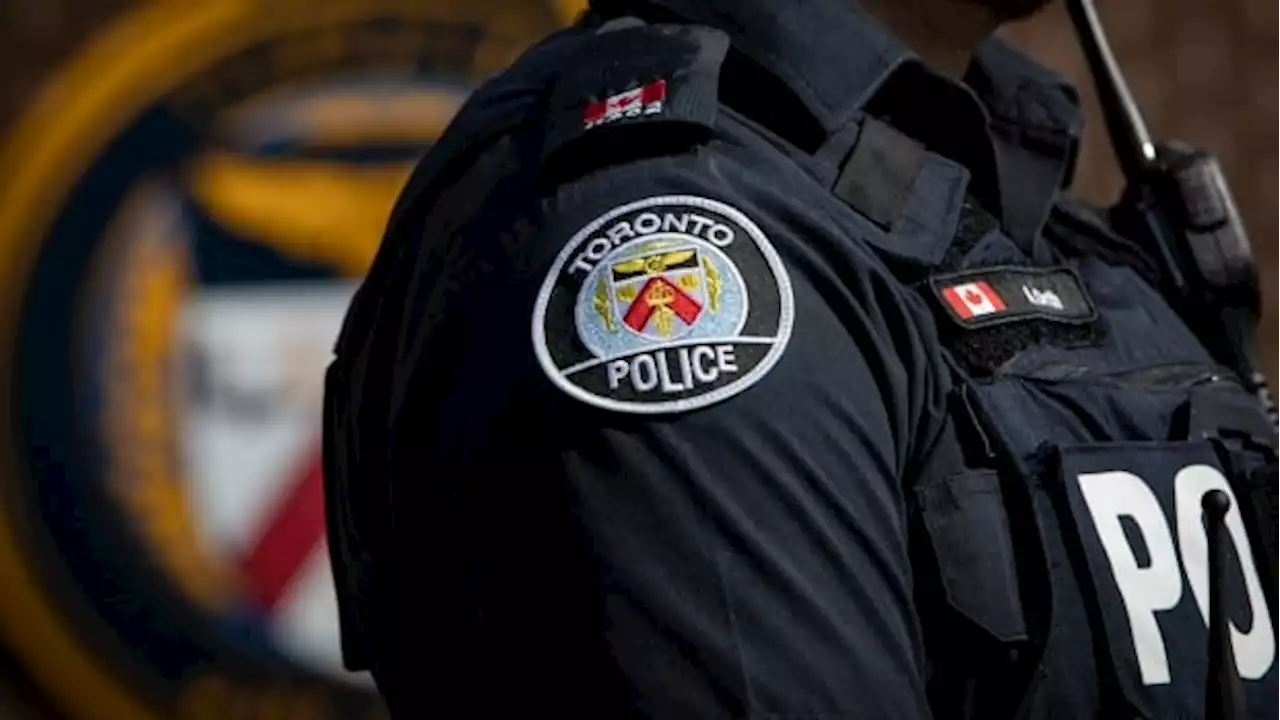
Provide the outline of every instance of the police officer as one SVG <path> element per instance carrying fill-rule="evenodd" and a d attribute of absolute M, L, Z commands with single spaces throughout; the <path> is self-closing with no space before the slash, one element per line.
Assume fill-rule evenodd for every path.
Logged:
<path fill-rule="evenodd" d="M 1249 719 L 1277 716 L 1273 568 L 1251 500 L 1275 485 L 1275 438 L 1260 408 L 1155 290 L 1161 279 L 1146 253 L 1066 194 L 1079 146 L 1080 113 L 1073 88 L 989 34 L 1003 21 L 1035 11 L 1033 0 L 598 0 L 577 25 L 542 42 L 473 96 L 405 190 L 371 273 L 352 304 L 327 381 L 326 450 L 331 538 L 349 666 L 370 667 L 395 716 L 658 718 L 1204 718 L 1210 661 L 1208 618 L 1226 612 L 1231 641 L 1226 669 Z M 1234 560 L 1211 582 L 1201 499 L 1217 489 L 1235 501 L 1223 522 Z"/>

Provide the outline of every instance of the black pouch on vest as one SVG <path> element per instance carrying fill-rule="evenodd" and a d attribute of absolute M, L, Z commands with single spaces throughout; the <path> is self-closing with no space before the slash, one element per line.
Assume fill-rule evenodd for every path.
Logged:
<path fill-rule="evenodd" d="M 1039 581 L 1022 569 L 1027 557 L 1040 557 L 1038 535 L 1017 523 L 1020 493 L 1006 486 L 1007 479 L 991 464 L 994 458 L 990 442 L 967 400 L 968 390 L 961 388 L 951 394 L 952 421 L 911 488 L 913 515 L 912 545 L 918 607 L 932 664 L 928 689 L 937 717 L 1011 717 L 1034 667 L 1035 618 L 1029 617 L 1025 596 Z"/>
<path fill-rule="evenodd" d="M 915 492 L 923 524 L 938 564 L 941 588 L 950 607 L 996 640 L 1003 643 L 1025 641 L 1028 636 L 1019 593 L 1012 538 L 998 475 L 994 470 L 969 470 L 917 488 Z"/>

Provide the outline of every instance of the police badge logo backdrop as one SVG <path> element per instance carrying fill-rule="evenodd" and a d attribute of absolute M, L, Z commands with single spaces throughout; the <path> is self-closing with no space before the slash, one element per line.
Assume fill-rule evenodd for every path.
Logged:
<path fill-rule="evenodd" d="M 383 712 L 367 678 L 340 669 L 334 593 L 323 547 L 318 424 L 322 370 L 352 289 L 376 250 L 388 210 L 415 160 L 440 132 L 470 88 L 509 62 L 522 48 L 570 18 L 578 4 L 519 0 L 372 0 L 316 3 L 221 0 L 143 5 L 100 33 L 55 79 L 10 136 L 3 160 L 7 178 L 23 178 L 0 189 L 0 266 L 7 293 L 2 322 L 6 405 L 3 434 L 16 440 L 0 461 L 0 584 L 7 594 L 0 611 L 2 637 L 66 716 L 74 718 L 374 718 Z"/>

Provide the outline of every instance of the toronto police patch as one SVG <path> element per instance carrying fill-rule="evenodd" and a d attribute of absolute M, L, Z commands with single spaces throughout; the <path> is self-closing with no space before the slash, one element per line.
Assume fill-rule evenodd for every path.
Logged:
<path fill-rule="evenodd" d="M 578 231 L 561 251 L 539 293 L 533 317 L 533 340 L 540 363 L 552 381 L 569 395 L 588 404 L 615 411 L 646 414 L 681 412 L 704 407 L 738 394 L 762 378 L 779 359 L 788 341 L 794 318 L 792 288 L 784 266 L 763 232 L 741 212 L 721 202 L 694 196 L 665 196 L 646 199 L 613 209 Z"/>

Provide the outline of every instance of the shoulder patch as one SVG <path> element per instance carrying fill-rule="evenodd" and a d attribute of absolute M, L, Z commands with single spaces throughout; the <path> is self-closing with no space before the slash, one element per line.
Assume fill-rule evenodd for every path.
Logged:
<path fill-rule="evenodd" d="M 583 226 L 561 250 L 538 294 L 532 320 L 533 343 L 541 367 L 556 386 L 583 403 L 618 412 L 648 414 L 684 412 L 705 407 L 743 392 L 764 377 L 778 360 L 788 344 L 795 316 L 791 282 L 780 258 L 760 228 L 742 212 L 722 202 L 695 196 L 660 196 L 617 207 Z"/>

